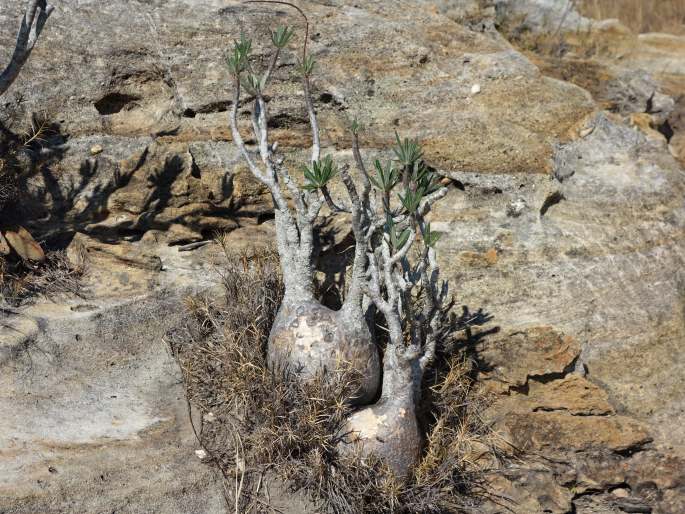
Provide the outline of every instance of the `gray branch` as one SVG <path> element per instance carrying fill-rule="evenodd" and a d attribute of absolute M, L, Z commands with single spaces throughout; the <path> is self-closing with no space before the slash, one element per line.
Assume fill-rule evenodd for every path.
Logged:
<path fill-rule="evenodd" d="M 352 229 L 355 239 L 355 251 L 350 284 L 343 308 L 355 313 L 362 314 L 363 291 L 362 286 L 366 276 L 367 260 L 366 254 L 367 242 L 364 225 L 368 223 L 368 195 L 365 184 L 362 198 L 360 198 L 356 186 L 349 173 L 349 166 L 341 166 L 340 173 L 341 179 L 347 190 L 350 199 L 352 218 Z"/>
<path fill-rule="evenodd" d="M 303 79 L 303 87 L 306 105 L 309 117 L 312 134 L 312 143 L 311 162 L 318 161 L 320 157 L 320 142 L 319 127 L 310 91 L 309 78 L 305 75 Z"/>
<path fill-rule="evenodd" d="M 262 80 L 262 86 L 261 84 L 262 89 L 265 89 L 269 82 L 272 76 L 277 64 L 280 54 L 281 49 L 277 47 L 275 51 L 269 66 Z"/>
<path fill-rule="evenodd" d="M 54 5 L 48 4 L 46 0 L 31 0 L 29 3 L 22 19 L 14 50 L 9 63 L 0 76 L 0 95 L 7 91 L 18 76 L 22 68 L 27 61 L 42 31 L 47 20 L 54 9 Z"/>

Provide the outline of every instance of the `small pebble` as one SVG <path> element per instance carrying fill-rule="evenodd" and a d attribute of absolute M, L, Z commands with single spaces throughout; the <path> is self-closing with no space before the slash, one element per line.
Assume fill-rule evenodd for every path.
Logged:
<path fill-rule="evenodd" d="M 201 460 L 202 460 L 206 459 L 208 455 L 206 451 L 203 449 L 197 449 L 199 450 L 195 450 L 195 455 Z"/>
<path fill-rule="evenodd" d="M 593 126 L 589 127 L 587 127 L 580 130 L 579 133 L 580 137 L 582 138 L 586 137 L 591 134 L 594 130 L 595 127 Z"/>
<path fill-rule="evenodd" d="M 516 218 L 520 216 L 526 209 L 527 205 L 524 199 L 520 198 L 511 202 L 507 207 L 506 212 L 507 216 Z"/>
<path fill-rule="evenodd" d="M 203 416 L 203 420 L 206 422 L 212 422 L 216 420 L 216 419 L 215 415 L 212 412 L 208 412 Z"/>
<path fill-rule="evenodd" d="M 471 88 L 471 93 L 472 95 L 476 95 L 480 93 L 481 92 L 481 88 L 480 84 L 474 84 Z"/>
<path fill-rule="evenodd" d="M 98 144 L 91 147 L 90 150 L 91 155 L 96 155 L 102 152 L 103 151 L 103 147 L 102 146 Z"/>
<path fill-rule="evenodd" d="M 619 488 L 612 490 L 612 494 L 617 497 L 622 498 L 626 498 L 630 496 L 630 492 L 628 489 L 622 488 Z"/>

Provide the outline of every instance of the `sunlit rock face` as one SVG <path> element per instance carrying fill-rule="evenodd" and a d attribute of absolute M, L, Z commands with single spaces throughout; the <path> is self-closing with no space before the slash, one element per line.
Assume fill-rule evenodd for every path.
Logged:
<path fill-rule="evenodd" d="M 620 65 L 576 82 L 518 51 L 495 30 L 492 8 L 480 13 L 478 2 L 399 1 L 357 2 L 333 1 L 306 5 L 312 29 L 309 47 L 318 64 L 313 86 L 325 152 L 343 161 L 351 158 L 346 130 L 355 115 L 366 127 L 361 139 L 365 157 L 388 157 L 395 131 L 423 142 L 427 161 L 452 182 L 449 194 L 432 212 L 433 227 L 445 233 L 438 245 L 441 267 L 473 327 L 463 342 L 481 368 L 478 382 L 498 396 L 489 414 L 496 427 L 528 452 L 527 466 L 503 469 L 494 485 L 517 502 L 507 506 L 516 512 L 611 512 L 615 488 L 630 489 L 638 508 L 676 514 L 684 511 L 683 352 L 684 173 L 671 154 L 678 154 L 679 103 L 667 120 L 676 133 L 670 141 L 640 131 L 644 118 L 629 119 L 630 113 L 603 113 L 605 84 L 636 66 L 657 75 L 671 97 L 680 81 L 679 39 L 642 35 L 636 47 L 618 30 Z M 170 375 L 164 346 L 134 343 L 129 327 L 118 325 L 117 343 L 104 336 L 96 321 L 115 301 L 212 284 L 213 245 L 180 254 L 176 246 L 197 242 L 225 230 L 234 249 L 250 248 L 274 239 L 269 196 L 250 176 L 230 140 L 226 116 L 232 97 L 223 53 L 242 29 L 255 35 L 257 63 L 269 56 L 267 28 L 289 22 L 302 34 L 301 19 L 285 7 L 246 5 L 236 1 L 60 1 L 23 73 L 2 100 L 2 126 L 18 133 L 26 128 L 31 112 L 45 112 L 55 125 L 46 149 L 49 159 L 26 185 L 33 198 L 21 207 L 33 237 L 59 241 L 92 255 L 93 299 L 62 305 L 58 322 L 41 303 L 10 323 L 41 343 L 28 386 L 25 366 L 3 374 L 0 410 L 15 413 L 3 419 L 0 465 L 3 501 L 15 512 L 60 512 L 79 504 L 118 508 L 134 497 L 167 512 L 222 511 L 221 488 L 204 471 L 184 460 L 194 449 L 177 375 Z M 299 82 L 294 76 L 297 38 L 276 73 L 269 100 L 273 136 L 287 152 L 293 171 L 304 161 L 310 137 Z M 0 61 L 6 61 L 16 33 L 20 4 L 14 1 L 0 12 Z M 320 257 L 324 266 L 350 243 L 342 226 L 331 249 Z M 68 367 L 53 365 L 43 337 L 55 339 Z M 25 345 L 4 327 L 3 359 Z M 129 487 L 92 486 L 99 476 L 115 478 Z M 37 409 L 25 393 L 50 395 L 37 404 L 70 407 Z M 73 384 L 88 390 L 93 403 L 81 402 Z M 335 320 L 313 328 L 323 334 L 337 325 Z M 579 61 L 584 70 L 598 70 L 597 64 Z M 250 118 L 240 117 L 246 135 Z M 529 455 L 542 455 L 544 467 Z"/>
<path fill-rule="evenodd" d="M 656 141 L 606 115 L 590 116 L 577 139 L 557 147 L 552 176 L 543 178 L 527 175 L 451 174 L 463 184 L 464 191 L 457 190 L 435 209 L 433 225 L 449 234 L 438 244 L 444 269 L 458 285 L 460 296 L 473 315 L 481 308 L 494 318 L 470 339 L 482 364 L 484 383 L 504 396 L 489 414 L 515 440 L 547 455 L 574 455 L 572 460 L 558 468 L 569 472 L 585 487 L 614 483 L 608 468 L 619 466 L 628 483 L 644 484 L 650 480 L 642 462 L 657 463 L 667 456 L 681 462 L 685 452 L 685 433 L 682 429 L 683 392 L 674 377 L 682 376 L 685 327 L 683 322 L 684 174 L 662 141 Z M 659 476 L 666 495 L 660 505 L 664 512 L 678 512 L 682 495 L 681 473 L 666 465 Z M 543 492 L 532 489 L 525 500 L 516 484 L 517 498 L 544 509 Z M 562 511 L 574 502 L 557 487 L 559 501 L 551 511 Z M 590 381 L 588 387 L 567 387 L 568 379 Z M 553 394 L 570 403 L 547 404 L 543 398 Z M 514 484 L 527 483 L 533 477 L 523 475 L 511 476 Z M 609 401 L 594 413 L 589 401 Z M 640 456 L 616 458 L 615 453 Z"/>

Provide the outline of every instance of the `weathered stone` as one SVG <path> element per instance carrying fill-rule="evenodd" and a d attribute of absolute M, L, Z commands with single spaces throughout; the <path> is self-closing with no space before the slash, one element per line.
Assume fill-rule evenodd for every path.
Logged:
<path fill-rule="evenodd" d="M 80 256 L 82 252 L 85 252 L 89 259 L 103 258 L 118 261 L 123 264 L 130 267 L 139 268 L 153 272 L 160 271 L 162 267 L 161 259 L 156 255 L 148 253 L 138 245 L 134 245 L 125 241 L 117 244 L 106 244 L 82 234 L 77 234 L 74 238 L 68 253 L 72 255 L 76 254 Z M 76 257 L 72 260 L 76 261 Z"/>
<path fill-rule="evenodd" d="M 481 508 L 481 512 L 489 514 L 498 514 L 510 511 L 524 513 L 541 513 L 545 512 L 557 514 L 567 513 L 571 510 L 573 494 L 571 490 L 558 484 L 552 470 L 543 466 L 516 466 L 497 473 L 497 476 L 492 479 L 489 485 L 497 501 L 487 501 Z"/>
<path fill-rule="evenodd" d="M 497 16 L 500 23 L 516 24 L 519 31 L 533 31 L 539 33 L 558 35 L 568 32 L 587 32 L 595 25 L 594 21 L 579 14 L 573 1 L 559 0 L 495 0 Z"/>
<path fill-rule="evenodd" d="M 30 343 L 1 361 L 0 390 L 0 502 L 4 511 L 13 513 L 104 512 L 163 512 L 185 514 L 190 512 L 223 513 L 225 508 L 220 479 L 213 470 L 191 457 L 197 442 L 188 421 L 180 370 L 160 339 L 171 321 L 169 313 L 181 299 L 166 296 L 117 304 L 97 302 L 89 311 L 80 312 L 65 305 L 37 305 L 22 315 L 38 321 L 40 328 Z"/>
<path fill-rule="evenodd" d="M 0 366 L 9 362 L 10 360 L 15 359 L 23 352 L 27 350 L 30 343 L 36 337 L 39 332 L 38 324 L 35 319 L 22 315 L 13 315 L 3 314 L 2 322 L 0 325 Z"/>
<path fill-rule="evenodd" d="M 625 498 L 630 496 L 630 492 L 628 489 L 622 488 L 616 488 L 611 491 L 612 495 L 621 498 Z"/>
<path fill-rule="evenodd" d="M 364 158 L 386 157 L 395 131 L 422 140 L 429 163 L 452 180 L 448 196 L 432 212 L 433 227 L 445 234 L 437 245 L 442 272 L 451 282 L 466 319 L 476 320 L 461 341 L 483 367 L 480 377 L 502 394 L 498 421 L 517 444 L 563 463 L 538 469 L 521 456 L 526 468 L 508 480 L 515 513 L 570 510 L 619 508 L 604 501 L 612 488 L 627 484 L 633 496 L 666 513 L 683 513 L 682 459 L 685 454 L 682 377 L 684 227 L 685 177 L 666 147 L 683 160 L 678 101 L 666 121 L 642 96 L 617 114 L 596 113 L 615 104 L 632 73 L 646 70 L 663 93 L 675 98 L 683 83 L 682 38 L 660 35 L 633 36 L 617 23 L 593 23 L 591 36 L 601 51 L 590 61 L 578 50 L 585 20 L 563 12 L 568 2 L 547 0 L 497 1 L 499 20 L 507 8 L 528 9 L 524 23 L 551 32 L 557 46 L 563 32 L 563 52 L 548 60 L 516 50 L 496 31 L 493 9 L 471 0 L 348 3 L 335 0 L 306 5 L 312 29 L 310 47 L 318 68 L 313 85 L 325 153 L 349 161 L 348 120 L 357 115 L 367 127 L 362 137 Z M 37 236 L 87 238 L 91 263 L 87 282 L 95 302 L 211 284 L 217 248 L 213 243 L 184 254 L 169 245 L 210 238 L 214 231 L 230 231 L 224 238 L 233 250 L 248 249 L 274 240 L 267 192 L 249 173 L 230 141 L 226 118 L 232 99 L 223 53 L 242 29 L 258 35 L 277 23 L 295 23 L 298 31 L 269 92 L 273 140 L 279 142 L 293 171 L 305 160 L 310 138 L 299 84 L 292 74 L 302 23 L 289 8 L 207 0 L 173 0 L 163 3 L 115 0 L 107 3 L 61 1 L 22 75 L 3 99 L 3 125 L 20 131 L 32 111 L 49 111 L 59 128 L 50 139 L 50 160 L 26 185 L 32 196 L 24 206 L 33 223 L 25 225 Z M 57 325 L 50 321 L 41 337 L 57 339 L 67 366 L 38 365 L 32 395 L 50 390 L 69 407 L 62 411 L 41 396 L 39 412 L 13 384 L 18 375 L 3 374 L 2 400 L 8 411 L 25 413 L 0 431 L 8 449 L 0 457 L 4 500 L 17 513 L 73 511 L 72 500 L 92 511 L 220 512 L 220 488 L 205 476 L 180 413 L 178 379 L 150 334 L 143 349 L 129 334 L 131 327 L 159 329 L 143 319 L 126 326 L 117 342 L 95 330 L 95 313 L 86 324 L 78 303 Z M 118 429 L 99 422 L 86 425 L 97 441 L 75 442 L 73 427 L 96 416 L 93 405 L 105 416 L 120 412 L 126 437 L 113 441 L 97 437 Z M 104 401 L 76 404 L 83 383 L 127 392 L 119 411 Z M 21 5 L 14 3 L 0 13 L 0 49 L 11 48 Z M 268 38 L 255 37 L 255 65 L 265 62 Z M 47 448 L 56 437 L 63 445 L 38 457 L 17 443 Z M 89 472 L 102 469 L 108 482 L 95 488 Z M 341 250 L 348 235 L 342 229 L 327 248 Z M 170 420 L 139 430 L 135 421 Z M 51 307 L 40 304 L 36 319 L 46 317 Z M 249 118 L 241 114 L 241 128 L 249 132 Z M 107 357 L 121 359 L 109 372 Z"/>
<path fill-rule="evenodd" d="M 4 235 L 7 242 L 20 258 L 26 261 L 43 262 L 45 259 L 45 255 L 41 247 L 24 227 L 19 227 L 15 230 L 6 230 Z"/>
<path fill-rule="evenodd" d="M 616 498 L 606 494 L 595 494 L 591 495 L 583 496 L 573 502 L 574 510 L 577 514 L 621 514 L 625 512 L 616 505 Z"/>
<path fill-rule="evenodd" d="M 0 234 L 0 256 L 5 256 L 10 254 L 11 250 L 9 244 L 6 239 L 3 235 L 1 231 Z"/>
<path fill-rule="evenodd" d="M 507 414 L 502 424 L 508 431 L 515 446 L 524 451 L 541 451 L 550 454 L 567 451 L 585 451 L 601 448 L 607 448 L 615 452 L 624 452 L 638 449 L 652 440 L 644 426 L 630 418 L 622 416 L 604 417 L 571 416 L 567 414 L 552 412 L 536 412 L 532 413 L 515 413 Z"/>
<path fill-rule="evenodd" d="M 532 327 L 525 330 L 516 331 L 493 339 L 487 339 L 479 348 L 478 354 L 487 369 L 492 370 L 487 377 L 512 387 L 519 387 L 525 385 L 530 377 L 543 377 L 560 375 L 572 366 L 580 351 L 580 344 L 571 337 L 558 332 L 551 327 Z"/>
<path fill-rule="evenodd" d="M 674 99 L 662 93 L 660 85 L 650 74 L 643 70 L 625 72 L 607 83 L 604 87 L 604 95 L 611 103 L 611 108 L 621 114 L 640 113 L 654 114 L 656 124 L 664 123 L 676 106 Z"/>
<path fill-rule="evenodd" d="M 569 374 L 566 378 L 549 382 L 541 382 L 534 380 L 528 380 L 528 391 L 526 399 L 533 411 L 563 411 L 574 415 L 591 416 L 613 414 L 614 410 L 608 401 L 607 393 L 597 385 L 576 374 Z"/>
<path fill-rule="evenodd" d="M 682 110 L 682 92 L 685 85 L 685 38 L 681 35 L 652 33 L 636 35 L 616 20 L 589 20 L 580 16 L 569 2 L 562 0 L 527 0 L 512 2 L 503 0 L 498 18 L 515 41 L 524 47 L 534 49 L 527 54 L 547 74 L 570 81 L 589 90 L 602 106 L 624 114 L 645 113 L 651 115 L 654 123 L 650 128 L 660 131 L 667 140 L 679 137 L 681 130 L 676 111 Z M 685 162 L 685 157 L 680 144 L 673 144 L 670 149 L 681 162 Z M 553 28 L 547 23 L 538 23 L 542 20 L 559 20 L 567 12 L 564 25 Z M 551 17 L 543 14 L 552 10 L 555 14 Z M 532 31 L 533 35 L 526 36 L 526 31 Z"/>

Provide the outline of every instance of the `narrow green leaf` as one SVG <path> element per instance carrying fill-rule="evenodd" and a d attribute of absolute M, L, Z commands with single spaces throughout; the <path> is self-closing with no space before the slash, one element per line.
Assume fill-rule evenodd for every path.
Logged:
<path fill-rule="evenodd" d="M 409 228 L 405 228 L 398 238 L 396 249 L 400 249 L 401 248 L 405 245 L 409 238 L 411 231 Z"/>
<path fill-rule="evenodd" d="M 287 26 L 280 26 L 279 28 L 278 26 L 274 32 L 273 30 L 271 35 L 273 44 L 278 48 L 284 48 L 288 44 L 292 37 L 294 33 L 294 29 Z"/>
<path fill-rule="evenodd" d="M 307 56 L 303 61 L 298 63 L 298 71 L 306 77 L 309 77 L 312 73 L 316 62 L 312 56 Z"/>

